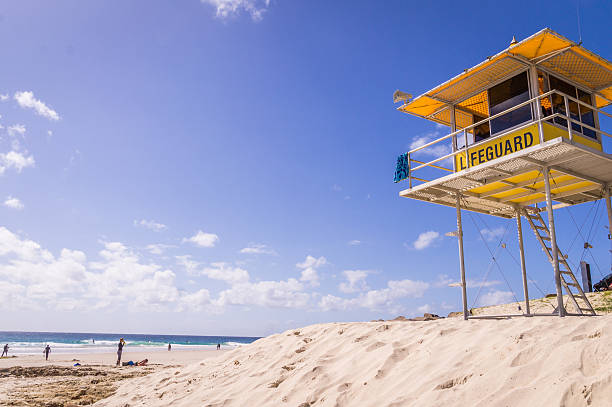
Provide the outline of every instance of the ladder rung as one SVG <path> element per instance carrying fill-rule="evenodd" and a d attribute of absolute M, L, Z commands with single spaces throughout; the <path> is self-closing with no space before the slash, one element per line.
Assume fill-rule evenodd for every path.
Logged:
<path fill-rule="evenodd" d="M 551 238 L 546 236 L 539 235 L 541 239 L 549 241 L 551 241 Z"/>
<path fill-rule="evenodd" d="M 586 311 L 593 312 L 593 310 L 589 308 L 578 308 L 582 311 Z"/>
<path fill-rule="evenodd" d="M 537 229 L 546 230 L 548 230 L 548 228 L 544 226 L 541 226 L 535 225 L 533 226 Z"/>
<path fill-rule="evenodd" d="M 561 275 L 562 274 L 566 274 L 570 275 L 573 274 L 569 271 L 565 270 L 560 270 Z"/>
<path fill-rule="evenodd" d="M 581 287 L 577 284 L 572 282 L 566 282 L 567 285 L 577 287 Z"/>

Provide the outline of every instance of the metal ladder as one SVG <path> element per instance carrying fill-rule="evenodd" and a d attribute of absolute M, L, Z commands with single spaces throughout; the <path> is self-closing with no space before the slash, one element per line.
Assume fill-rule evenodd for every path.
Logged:
<path fill-rule="evenodd" d="M 575 308 L 580 315 L 596 315 L 595 311 L 586 296 L 567 262 L 565 257 L 557 246 L 557 251 L 559 263 L 560 280 Z M 547 255 L 550 262 L 553 263 L 552 248 L 545 243 L 551 241 L 550 231 L 547 225 L 544 221 L 540 213 L 530 213 L 526 212 L 526 217 L 540 244 Z M 583 305 L 579 305 L 578 300 L 582 301 Z M 576 292 L 572 292 L 572 287 Z"/>

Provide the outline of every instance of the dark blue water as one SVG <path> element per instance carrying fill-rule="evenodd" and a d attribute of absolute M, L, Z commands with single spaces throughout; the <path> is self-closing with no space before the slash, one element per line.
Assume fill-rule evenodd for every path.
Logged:
<path fill-rule="evenodd" d="M 221 344 L 223 348 L 234 347 L 254 342 L 259 337 L 208 336 L 174 335 L 130 334 L 96 333 L 25 332 L 0 332 L 0 348 L 8 342 L 10 349 L 10 354 L 38 354 L 48 343 L 55 353 L 85 353 L 114 351 L 120 338 L 124 338 L 127 347 L 152 350 L 160 350 L 167 349 L 168 343 L 172 344 L 172 348 L 177 350 L 184 349 L 193 349 L 216 348 L 216 344 Z"/>

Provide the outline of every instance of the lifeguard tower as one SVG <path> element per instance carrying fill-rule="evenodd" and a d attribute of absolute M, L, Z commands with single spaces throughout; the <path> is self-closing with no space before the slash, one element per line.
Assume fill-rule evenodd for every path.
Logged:
<path fill-rule="evenodd" d="M 543 315 L 530 313 L 521 220 L 526 218 L 553 267 L 556 287 L 557 307 L 550 315 L 596 315 L 594 310 L 557 245 L 554 218 L 555 209 L 601 199 L 605 200 L 609 224 L 612 232 L 612 210 L 610 200 L 612 181 L 612 155 L 603 151 L 602 139 L 612 135 L 600 129 L 599 115 L 612 116 L 600 109 L 612 104 L 612 63 L 549 29 L 545 29 L 519 42 L 513 40 L 508 48 L 416 98 L 399 91 L 394 94 L 394 102 L 404 102 L 398 110 L 450 127 L 450 133 L 437 139 L 422 143 L 398 158 L 394 181 L 407 183 L 408 188 L 401 191 L 400 196 L 457 208 L 457 231 L 453 233 L 458 239 L 464 320 L 473 317 L 468 314 L 461 209 L 504 218 L 515 218 L 517 223 L 526 316 Z M 575 311 L 568 313 L 563 301 L 564 288 Z M 425 150 L 435 159 L 428 161 L 414 159 L 423 156 Z M 540 215 L 546 211 L 547 221 Z"/>

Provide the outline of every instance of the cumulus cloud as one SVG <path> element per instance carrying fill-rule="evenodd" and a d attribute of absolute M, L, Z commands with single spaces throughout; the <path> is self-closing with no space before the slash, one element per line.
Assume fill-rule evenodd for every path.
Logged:
<path fill-rule="evenodd" d="M 219 239 L 218 235 L 211 233 L 206 233 L 200 230 L 199 230 L 195 235 L 189 238 L 184 238 L 182 242 L 188 242 L 200 247 L 210 248 L 215 246 Z"/>
<path fill-rule="evenodd" d="M 132 250 L 119 242 L 104 242 L 97 261 L 89 261 L 84 253 L 78 250 L 62 249 L 58 257 L 34 241 L 21 237 L 4 227 L 0 227 L 0 290 L 3 300 L 0 304 L 0 308 L 9 309 L 55 309 L 64 310 L 87 309 L 119 309 L 127 307 L 133 310 L 166 311 L 186 310 L 189 306 L 194 309 L 215 308 L 205 290 L 187 294 L 176 287 L 174 271 L 153 263 L 145 262 Z"/>
<path fill-rule="evenodd" d="M 12 137 L 22 136 L 26 133 L 26 129 L 25 125 L 21 124 L 14 124 L 16 125 L 12 125 L 7 128 L 7 133 Z"/>
<path fill-rule="evenodd" d="M 234 267 L 227 263 L 223 262 L 213 262 L 209 267 L 205 267 L 199 271 L 199 273 L 213 279 L 224 281 L 232 285 L 241 283 L 245 283 L 249 281 L 249 273 L 245 270 L 239 267 Z"/>
<path fill-rule="evenodd" d="M 420 234 L 419 235 L 416 241 L 413 242 L 414 249 L 418 250 L 422 250 L 432 245 L 435 241 L 439 239 L 440 235 L 439 232 L 433 231 L 427 231 Z"/>
<path fill-rule="evenodd" d="M 497 227 L 499 228 L 490 229 L 486 229 L 486 228 L 481 230 L 481 233 L 485 239 L 485 240 L 489 241 L 493 241 L 501 239 L 505 232 L 504 228 L 502 227 Z"/>
<path fill-rule="evenodd" d="M 342 274 L 344 275 L 347 281 L 343 282 L 339 285 L 339 290 L 344 293 L 352 293 L 364 291 L 369 288 L 366 283 L 365 280 L 370 271 L 366 270 L 345 270 Z"/>
<path fill-rule="evenodd" d="M 24 208 L 24 206 L 22 202 L 17 198 L 11 196 L 7 196 L 9 197 L 4 201 L 4 205 L 7 207 L 14 209 L 20 210 Z"/>
<path fill-rule="evenodd" d="M 421 313 L 430 313 L 432 308 L 430 304 L 425 304 L 417 308 L 417 311 Z"/>
<path fill-rule="evenodd" d="M 324 311 L 337 310 L 346 310 L 360 307 L 372 310 L 383 310 L 398 309 L 397 300 L 405 298 L 421 298 L 429 286 L 427 282 L 408 280 L 401 280 L 399 281 L 388 281 L 387 287 L 380 289 L 367 291 L 354 298 L 343 298 L 331 295 L 327 295 L 322 297 L 318 304 L 319 308 Z"/>
<path fill-rule="evenodd" d="M 318 258 L 308 255 L 304 262 L 296 264 L 298 268 L 302 269 L 300 281 L 305 282 L 309 284 L 314 287 L 319 285 L 319 281 L 318 268 L 328 263 L 327 262 L 326 258 L 322 256 Z"/>
<path fill-rule="evenodd" d="M 35 166 L 35 161 L 32 155 L 27 156 L 19 152 L 15 151 L 11 151 L 7 153 L 0 153 L 0 174 L 3 174 L 7 168 L 13 168 L 19 173 L 25 168 Z"/>
<path fill-rule="evenodd" d="M 450 153 L 451 151 L 450 143 L 447 141 L 443 141 L 433 145 L 420 150 L 414 154 L 425 156 L 429 156 L 432 158 L 437 158 L 445 155 Z M 429 133 L 419 136 L 411 142 L 410 146 L 410 150 L 420 147 L 443 136 L 437 131 L 433 132 Z"/>
<path fill-rule="evenodd" d="M 265 307 L 286 308 L 302 308 L 306 307 L 311 296 L 307 293 L 303 292 L 304 287 L 298 280 L 291 278 L 285 281 L 262 281 L 255 283 L 242 283 L 234 285 L 229 289 L 221 292 L 216 303 L 219 306 L 234 305 L 252 305 Z"/>
<path fill-rule="evenodd" d="M 133 222 L 134 226 L 141 227 L 158 232 L 163 230 L 167 228 L 167 226 L 161 223 L 159 223 L 153 220 L 148 220 L 142 219 L 140 220 L 134 220 Z"/>
<path fill-rule="evenodd" d="M 224 19 L 237 15 L 242 12 L 247 12 L 254 21 L 259 21 L 262 19 L 265 12 L 268 8 L 270 4 L 270 0 L 201 0 L 201 2 L 213 6 L 216 10 L 216 17 Z"/>
<path fill-rule="evenodd" d="M 39 115 L 47 118 L 51 120 L 56 121 L 60 119 L 60 117 L 57 112 L 49 107 L 41 101 L 35 98 L 33 92 L 29 91 L 19 91 L 14 94 L 14 98 L 17 102 L 22 108 L 27 108 L 32 109 Z"/>
<path fill-rule="evenodd" d="M 493 290 L 495 291 L 490 291 L 482 296 L 478 303 L 482 306 L 489 306 L 493 305 L 506 304 L 512 302 L 513 298 L 513 293 L 509 291 Z"/>
<path fill-rule="evenodd" d="M 146 246 L 146 250 L 150 252 L 152 254 L 159 255 L 163 254 L 166 250 L 171 248 L 175 248 L 177 246 L 159 243 L 157 244 L 150 244 Z"/>
<path fill-rule="evenodd" d="M 246 247 L 240 250 L 240 253 L 247 254 L 276 254 L 276 252 L 268 247 L 264 244 L 257 244 L 251 243 Z"/>

